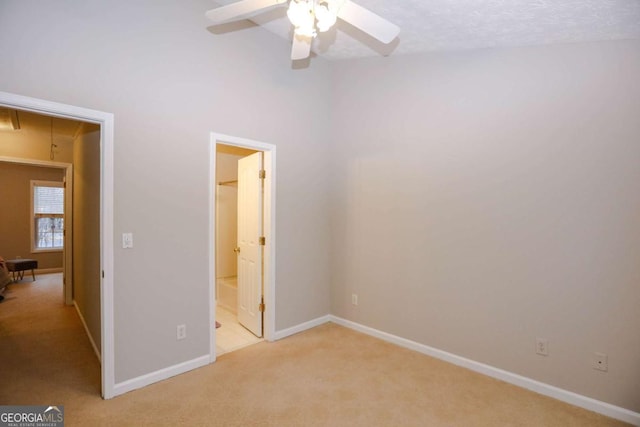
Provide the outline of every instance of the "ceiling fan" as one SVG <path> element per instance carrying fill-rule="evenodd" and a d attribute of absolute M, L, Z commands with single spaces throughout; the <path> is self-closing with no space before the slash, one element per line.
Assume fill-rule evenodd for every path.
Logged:
<path fill-rule="evenodd" d="M 294 27 L 293 43 L 291 54 L 291 60 L 298 60 L 307 58 L 310 54 L 312 42 L 318 32 L 324 32 L 330 29 L 336 22 L 338 17 L 343 20 L 385 44 L 389 43 L 395 39 L 399 33 L 399 27 L 370 11 L 349 0 L 241 0 L 237 2 L 206 11 L 206 17 L 216 24 L 220 24 L 243 19 L 272 7 L 288 4 L 287 15 Z"/>

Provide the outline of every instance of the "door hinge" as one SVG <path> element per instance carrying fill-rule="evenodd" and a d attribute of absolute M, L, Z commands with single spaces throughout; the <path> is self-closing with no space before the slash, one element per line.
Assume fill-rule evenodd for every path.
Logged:
<path fill-rule="evenodd" d="M 262 237 L 259 237 L 259 242 L 258 240 L 259 245 L 264 246 L 266 244 L 266 240 L 264 236 L 260 236 Z"/>
<path fill-rule="evenodd" d="M 264 300 L 262 297 L 261 303 L 259 305 L 259 311 L 264 313 L 265 311 L 265 307 Z"/>
<path fill-rule="evenodd" d="M 259 178 L 261 179 L 265 179 L 266 177 L 266 172 L 264 169 L 259 171 Z"/>
<path fill-rule="evenodd" d="M 104 278 L 105 277 L 104 272 L 104 270 L 102 270 L 101 273 L 102 278 Z"/>

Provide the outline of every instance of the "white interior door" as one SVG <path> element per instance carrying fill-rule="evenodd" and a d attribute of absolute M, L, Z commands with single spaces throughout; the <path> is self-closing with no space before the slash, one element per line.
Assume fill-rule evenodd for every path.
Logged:
<path fill-rule="evenodd" d="M 263 164 L 263 152 L 258 152 L 238 160 L 238 228 L 237 243 L 239 248 L 237 265 L 238 277 L 237 316 L 240 323 L 258 337 L 262 336 L 263 317 L 259 307 L 262 302 L 262 278 L 263 270 L 262 266 L 263 250 L 259 240 L 263 231 L 263 203 L 262 180 L 259 175 Z"/>

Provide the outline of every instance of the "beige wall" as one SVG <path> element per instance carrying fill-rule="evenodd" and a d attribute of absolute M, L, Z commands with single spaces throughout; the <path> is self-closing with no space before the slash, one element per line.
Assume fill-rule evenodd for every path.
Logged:
<path fill-rule="evenodd" d="M 100 131 L 98 126 L 86 124 L 78 135 L 73 144 L 74 155 L 73 160 L 74 167 L 73 172 L 73 294 L 74 300 L 84 319 L 94 342 L 99 350 L 101 345 L 100 302 L 100 197 Z"/>
<path fill-rule="evenodd" d="M 212 131 L 277 145 L 277 237 L 276 330 L 281 330 L 329 313 L 328 143 L 326 126 L 328 115 L 328 63 L 318 58 L 309 69 L 292 70 L 289 43 L 257 27 L 220 34 L 211 33 L 204 12 L 212 7 L 211 0 L 192 0 L 177 2 L 138 1 L 84 2 L 65 0 L 53 3 L 27 0 L 0 3 L 0 50 L 4 52 L 0 69 L 0 90 L 112 113 L 115 118 L 114 272 L 115 372 L 117 383 L 207 355 L 210 347 L 209 286 L 209 139 Z M 134 233 L 134 248 L 123 250 L 119 244 L 123 232 Z M 187 324 L 187 340 L 176 341 L 176 325 Z"/>
<path fill-rule="evenodd" d="M 216 278 L 237 276 L 237 255 L 233 250 L 237 245 L 237 194 L 238 190 L 237 183 L 238 160 L 257 151 L 226 145 L 218 144 L 216 148 L 217 152 L 216 159 L 216 183 L 223 182 L 236 181 L 236 183 L 216 186 L 217 215 L 216 254 Z"/>
<path fill-rule="evenodd" d="M 216 274 L 217 278 L 233 276 L 237 276 L 237 256 L 233 250 L 237 245 L 237 184 L 216 185 L 217 217 L 216 252 Z M 243 156 L 223 153 L 217 153 L 216 162 L 216 182 L 222 182 L 233 181 L 237 180 L 237 162 Z"/>
<path fill-rule="evenodd" d="M 31 180 L 55 181 L 62 182 L 64 177 L 64 169 L 34 166 L 0 161 L 0 198 L 2 206 L 0 210 L 0 256 L 6 259 L 12 259 L 17 257 L 37 259 L 39 269 L 61 269 L 63 261 L 62 256 L 62 251 L 31 253 L 31 217 L 30 213 L 31 205 Z"/>
<path fill-rule="evenodd" d="M 631 410 L 640 412 L 640 229 L 637 222 L 640 217 L 640 41 L 480 51 L 337 62 L 333 67 L 332 118 L 334 137 L 332 249 L 332 312 L 347 319 Z M 609 372 L 592 370 L 590 359 L 593 351 L 609 354 Z M 549 339 L 549 357 L 535 354 L 536 336 Z M 359 306 L 351 306 L 351 293 L 359 294 Z"/>
<path fill-rule="evenodd" d="M 18 114 L 24 124 L 28 122 L 28 125 L 17 131 L 0 131 L 0 155 L 8 157 L 12 157 L 25 159 L 51 161 L 51 118 L 46 116 L 41 115 L 28 112 L 18 111 Z M 67 163 L 71 163 L 73 158 L 73 138 L 66 136 L 54 135 L 53 142 L 57 147 L 54 148 L 54 157 L 53 161 Z M 62 119 L 56 119 L 59 123 Z"/>
<path fill-rule="evenodd" d="M 637 221 L 640 208 L 638 163 L 640 46 L 637 41 L 370 59 L 330 63 L 315 57 L 309 69 L 291 70 L 290 44 L 257 27 L 213 35 L 203 14 L 212 6 L 209 0 L 182 1 L 42 2 L 28 0 L 0 3 L 1 90 L 115 113 L 115 242 L 121 242 L 121 232 L 134 232 L 134 249 L 115 248 L 115 380 L 120 383 L 209 353 L 208 246 L 209 131 L 277 144 L 277 329 L 281 330 L 332 312 L 348 319 L 639 412 L 640 296 L 638 289 L 640 242 Z M 592 371 L 588 357 L 593 350 L 609 353 L 609 373 Z M 550 355 L 542 358 L 533 352 L 535 336 L 548 338 Z M 187 324 L 188 339 L 176 342 L 176 324 Z M 359 307 L 349 305 L 353 293 L 359 293 Z"/>

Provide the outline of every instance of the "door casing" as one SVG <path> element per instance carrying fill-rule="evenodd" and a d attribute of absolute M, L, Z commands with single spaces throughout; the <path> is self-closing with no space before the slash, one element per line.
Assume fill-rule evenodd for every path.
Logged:
<path fill-rule="evenodd" d="M 56 168 L 64 170 L 64 177 L 66 185 L 65 191 L 64 210 L 65 226 L 65 230 L 63 254 L 63 296 L 64 304 L 69 306 L 73 304 L 73 259 L 72 255 L 73 251 L 72 247 L 73 243 L 73 226 L 66 226 L 73 223 L 73 201 L 72 197 L 73 181 L 73 165 L 70 163 L 47 161 L 41 160 L 0 156 L 0 162 L 12 163 L 40 167 Z"/>
<path fill-rule="evenodd" d="M 264 195 L 263 206 L 264 224 L 263 233 L 265 238 L 264 255 L 264 300 L 265 304 L 264 321 L 264 340 L 269 341 L 275 340 L 275 318 L 276 300 L 275 296 L 276 286 L 275 280 L 276 274 L 275 268 L 276 256 L 275 252 L 276 244 L 276 190 L 275 186 L 276 178 L 276 146 L 268 143 L 211 132 L 210 136 L 209 199 L 209 294 L 210 316 L 209 322 L 210 350 L 210 363 L 216 362 L 216 331 L 215 324 L 216 312 L 215 289 L 216 283 L 215 246 L 216 238 L 215 232 L 216 216 L 216 148 L 217 144 L 229 145 L 264 152 L 264 167 L 266 174 L 264 182 Z"/>
<path fill-rule="evenodd" d="M 103 275 L 101 287 L 101 392 L 103 399 L 114 398 L 115 376 L 114 331 L 114 296 L 113 292 L 114 240 L 113 235 L 114 223 L 113 200 L 114 178 L 114 155 L 113 151 L 114 135 L 114 116 L 110 113 L 19 95 L 0 91 L 0 106 L 28 111 L 52 116 L 93 123 L 100 126 L 101 208 L 100 218 L 101 260 L 101 270 Z"/>

